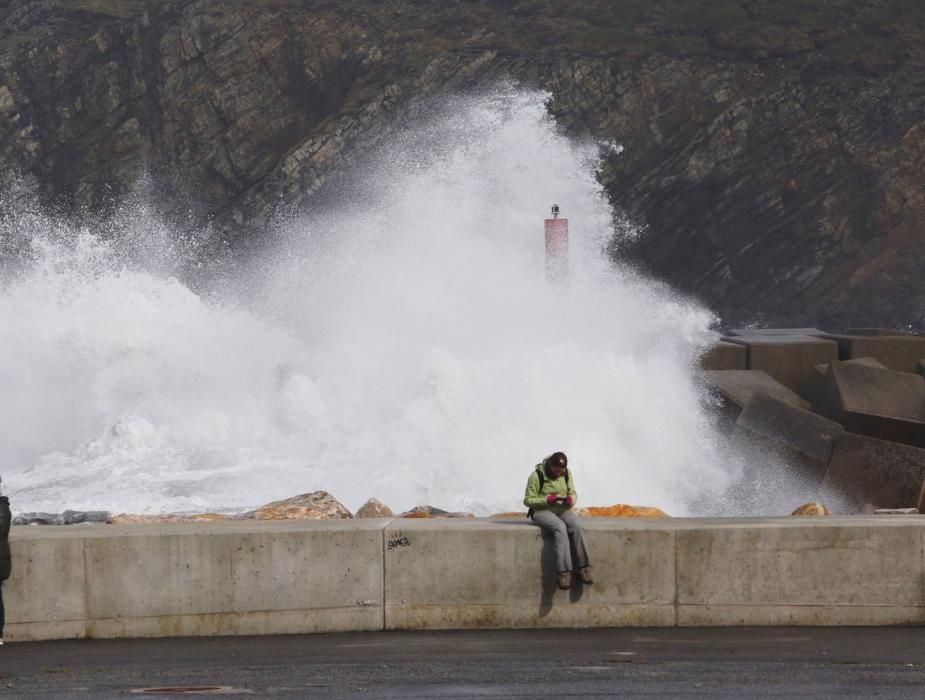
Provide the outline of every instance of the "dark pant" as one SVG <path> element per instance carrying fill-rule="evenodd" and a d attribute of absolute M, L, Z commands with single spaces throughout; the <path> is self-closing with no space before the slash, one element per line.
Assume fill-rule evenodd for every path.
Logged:
<path fill-rule="evenodd" d="M 549 536 L 553 538 L 554 552 L 558 572 L 570 571 L 574 568 L 571 553 L 572 546 L 574 547 L 576 558 L 574 565 L 575 570 L 589 566 L 589 556 L 582 529 L 579 519 L 572 511 L 567 511 L 557 514 L 547 510 L 539 510 L 533 513 L 533 521 Z"/>
<path fill-rule="evenodd" d="M 2 586 L 4 582 L 0 581 L 0 639 L 2 639 L 5 622 L 5 613 L 2 596 Z"/>

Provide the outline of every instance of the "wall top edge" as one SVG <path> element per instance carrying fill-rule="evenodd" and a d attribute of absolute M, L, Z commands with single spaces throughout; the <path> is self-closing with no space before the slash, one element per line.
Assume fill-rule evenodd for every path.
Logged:
<path fill-rule="evenodd" d="M 206 536 L 314 532 L 477 531 L 491 532 L 534 531 L 535 526 L 525 518 L 509 519 L 477 518 L 393 519 L 255 521 L 237 521 L 198 523 L 43 526 L 14 526 L 9 536 L 14 540 L 55 539 L 192 535 Z M 858 515 L 854 516 L 831 516 L 823 518 L 796 517 L 712 518 L 668 518 L 656 519 L 634 518 L 589 518 L 581 520 L 585 529 L 594 531 L 635 532 L 643 531 L 666 532 L 742 529 L 896 528 L 925 528 L 925 515 Z"/>

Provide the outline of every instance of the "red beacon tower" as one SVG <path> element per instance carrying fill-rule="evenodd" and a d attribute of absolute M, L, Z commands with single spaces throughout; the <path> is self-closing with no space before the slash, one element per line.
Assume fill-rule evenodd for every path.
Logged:
<path fill-rule="evenodd" d="M 563 284 L 567 282 L 569 269 L 568 260 L 568 219 L 559 218 L 559 204 L 553 204 L 551 210 L 551 218 L 545 219 L 545 235 L 546 269 L 547 281 L 552 284 Z"/>

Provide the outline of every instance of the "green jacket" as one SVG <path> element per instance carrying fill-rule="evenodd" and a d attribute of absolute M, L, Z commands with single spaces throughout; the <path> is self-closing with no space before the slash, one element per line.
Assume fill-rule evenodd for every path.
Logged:
<path fill-rule="evenodd" d="M 577 494 L 574 483 L 574 479 L 569 472 L 557 479 L 551 479 L 548 474 L 544 473 L 544 463 L 539 463 L 528 479 L 523 504 L 535 511 L 547 510 L 557 513 L 563 513 L 572 507 L 559 502 L 553 505 L 547 504 L 546 498 L 549 494 L 566 495 L 572 496 L 573 504 L 577 503 Z M 540 487 L 540 476 L 543 472 L 545 480 L 541 489 Z"/>

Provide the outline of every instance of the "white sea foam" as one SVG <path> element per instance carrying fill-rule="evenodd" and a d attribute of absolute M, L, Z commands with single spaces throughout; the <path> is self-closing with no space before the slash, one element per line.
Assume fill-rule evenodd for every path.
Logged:
<path fill-rule="evenodd" d="M 614 233 L 613 216 L 593 172 L 599 146 L 574 143 L 560 134 L 547 114 L 542 93 L 506 89 L 455 101 L 395 141 L 354 174 L 352 186 L 325 208 L 293 218 L 274 233 L 279 243 L 235 278 L 203 290 L 185 282 L 184 249 L 142 208 L 130 208 L 121 223 L 83 231 L 35 214 L 7 219 L 1 235 L 32 242 L 26 266 L 5 272 L 0 287 L 0 447 L 4 483 L 18 511 L 80 508 L 140 512 L 246 507 L 320 488 L 331 492 L 352 509 L 374 495 L 398 510 L 421 504 L 482 512 L 519 507 L 526 477 L 536 462 L 556 449 L 568 453 L 583 504 L 637 503 L 655 505 L 677 515 L 730 482 L 729 461 L 716 441 L 691 365 L 711 334 L 712 314 L 609 262 L 602 249 Z M 570 285 L 550 288 L 544 277 L 543 220 L 554 201 L 571 221 Z"/>

